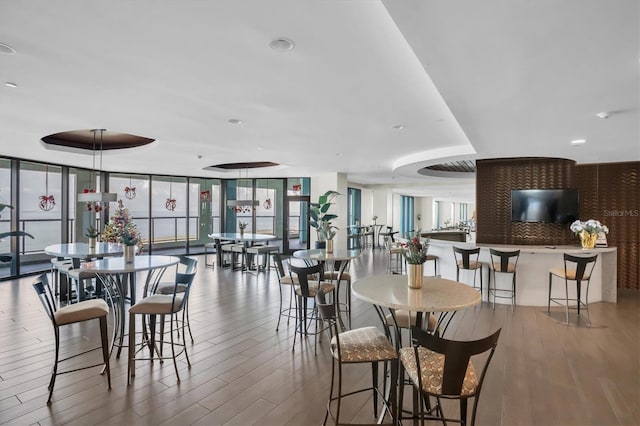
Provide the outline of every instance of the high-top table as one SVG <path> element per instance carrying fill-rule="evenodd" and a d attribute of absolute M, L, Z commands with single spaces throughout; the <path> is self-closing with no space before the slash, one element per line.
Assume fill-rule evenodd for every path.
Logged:
<path fill-rule="evenodd" d="M 331 252 L 327 252 L 326 249 L 311 249 L 309 250 L 298 250 L 293 253 L 294 258 L 301 259 L 307 261 L 311 260 L 314 261 L 327 263 L 331 269 L 331 272 L 336 272 L 336 262 L 339 262 L 340 266 L 336 275 L 336 294 L 339 295 L 339 286 L 343 275 L 351 260 L 360 256 L 361 250 L 335 249 Z M 348 310 L 348 314 L 349 328 L 351 328 L 351 284 L 347 280 L 346 303 Z"/>
<path fill-rule="evenodd" d="M 117 339 L 118 350 L 117 357 L 119 357 L 123 343 L 126 316 L 125 305 L 125 297 L 127 290 L 127 284 L 129 284 L 129 297 L 131 305 L 135 304 L 136 296 L 135 276 L 137 272 L 147 272 L 145 290 L 152 288 L 159 282 L 167 268 L 179 264 L 179 258 L 172 256 L 150 255 L 136 255 L 132 263 L 126 263 L 123 257 L 113 257 L 87 262 L 81 265 L 81 270 L 95 273 L 102 283 L 107 292 L 106 297 L 110 298 L 114 309 L 114 332 L 112 344 L 112 351 Z"/>
<path fill-rule="evenodd" d="M 212 239 L 216 240 L 216 255 L 217 263 L 219 266 L 223 265 L 222 260 L 222 251 L 220 250 L 221 244 L 218 243 L 221 241 L 234 241 L 244 243 L 245 248 L 242 252 L 243 260 L 243 265 L 246 252 L 246 247 L 249 243 L 253 244 L 258 243 L 265 243 L 279 239 L 275 235 L 246 233 L 244 233 L 212 233 L 208 235 Z"/>
<path fill-rule="evenodd" d="M 108 243 L 102 242 L 96 243 L 95 248 L 90 248 L 87 243 L 75 242 L 77 243 L 68 243 L 56 244 L 45 247 L 44 252 L 48 255 L 63 258 L 69 258 L 74 260 L 74 269 L 80 266 L 80 260 L 87 259 L 91 259 L 118 256 L 122 256 L 123 252 L 123 245 L 116 243 Z"/>

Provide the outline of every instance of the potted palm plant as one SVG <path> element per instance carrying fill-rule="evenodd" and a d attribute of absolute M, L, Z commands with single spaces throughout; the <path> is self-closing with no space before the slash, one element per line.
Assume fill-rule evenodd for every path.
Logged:
<path fill-rule="evenodd" d="M 314 203 L 310 203 L 310 225 L 316 229 L 318 239 L 316 242 L 316 248 L 327 248 L 327 241 L 330 241 L 329 245 L 332 247 L 334 238 L 336 234 L 337 227 L 331 225 L 331 221 L 337 218 L 338 216 L 328 212 L 332 204 L 332 202 L 340 193 L 330 190 L 319 197 L 318 202 Z"/>
<path fill-rule="evenodd" d="M 86 230 L 85 235 L 89 240 L 89 247 L 91 248 L 95 248 L 96 246 L 97 238 L 99 234 L 99 233 L 95 227 L 96 226 L 90 225 Z"/>

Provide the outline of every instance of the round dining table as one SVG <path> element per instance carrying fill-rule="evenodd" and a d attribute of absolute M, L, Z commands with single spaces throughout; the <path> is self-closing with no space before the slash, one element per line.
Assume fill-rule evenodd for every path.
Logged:
<path fill-rule="evenodd" d="M 88 243 L 76 242 L 74 243 L 66 243 L 56 244 L 45 247 L 44 252 L 48 255 L 63 258 L 69 258 L 74 260 L 74 266 L 75 268 L 79 267 L 80 260 L 119 256 L 123 256 L 123 246 L 118 243 L 112 243 L 102 242 L 96 243 L 96 247 L 91 248 Z"/>
<path fill-rule="evenodd" d="M 135 304 L 136 296 L 136 284 L 135 277 L 138 272 L 147 272 L 144 288 L 145 296 L 148 289 L 154 288 L 160 281 L 167 268 L 178 264 L 180 259 L 174 256 L 152 255 L 136 255 L 131 263 L 126 263 L 124 257 L 111 257 L 83 263 L 79 269 L 88 272 L 94 272 L 107 291 L 106 297 L 109 298 L 114 309 L 114 331 L 112 343 L 112 351 L 114 346 L 118 346 L 118 358 L 123 345 L 126 315 L 125 306 L 125 297 L 129 287 L 129 298 L 131 306 Z"/>

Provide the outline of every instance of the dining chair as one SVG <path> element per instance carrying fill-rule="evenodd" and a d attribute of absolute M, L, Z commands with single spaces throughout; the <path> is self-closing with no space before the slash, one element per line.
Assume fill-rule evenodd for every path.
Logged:
<path fill-rule="evenodd" d="M 127 383 L 130 384 L 130 379 L 135 376 L 135 362 L 143 360 L 152 361 L 158 359 L 162 361 L 172 358 L 178 383 L 181 383 L 177 363 L 177 357 L 184 353 L 189 369 L 191 365 L 188 355 L 185 332 L 184 311 L 188 305 L 188 300 L 191 288 L 196 271 L 195 269 L 188 273 L 176 272 L 175 280 L 171 294 L 163 294 L 153 293 L 134 304 L 129 310 L 128 358 L 127 377 Z M 170 325 L 168 333 L 171 350 L 171 356 L 163 356 L 163 347 L 165 343 L 164 334 L 164 328 L 165 316 L 169 316 Z M 148 321 L 144 319 L 143 324 L 143 330 L 139 333 L 142 337 L 140 342 L 136 343 L 136 315 L 149 317 Z M 155 335 L 157 317 L 160 317 L 161 330 L 159 344 Z M 136 357 L 138 353 L 142 352 L 147 347 L 150 352 L 149 357 Z M 177 316 L 182 312 L 182 322 Z M 148 323 L 148 330 L 144 326 Z"/>
<path fill-rule="evenodd" d="M 496 298 L 510 298 L 513 312 L 516 302 L 516 273 L 517 263 L 519 258 L 520 250 L 510 251 L 502 251 L 491 248 L 490 253 L 491 260 L 490 265 L 490 270 L 488 286 L 488 300 L 493 293 L 493 308 L 495 311 Z M 497 289 L 497 278 L 498 274 L 511 276 L 511 288 L 505 289 Z M 492 274 L 493 276 L 493 289 L 492 286 Z"/>
<path fill-rule="evenodd" d="M 480 286 L 479 290 L 482 297 L 483 291 L 482 264 L 479 259 L 480 248 L 468 249 L 453 246 L 454 257 L 456 264 L 456 281 L 459 281 L 460 270 L 466 270 L 473 271 L 473 287 L 476 288 L 476 272 L 480 270 Z"/>
<path fill-rule="evenodd" d="M 292 350 L 295 349 L 296 338 L 297 334 L 306 336 L 310 334 L 314 335 L 314 352 L 317 352 L 317 338 L 322 330 L 318 326 L 319 319 L 317 310 L 316 297 L 325 298 L 327 294 L 331 294 L 333 303 L 336 303 L 335 291 L 336 287 L 334 284 L 325 282 L 323 274 L 323 264 L 318 264 L 307 266 L 298 266 L 289 264 L 289 271 L 292 281 L 297 280 L 298 284 L 294 284 L 294 289 L 296 296 L 296 325 L 294 331 L 294 338 Z M 309 332 L 309 326 L 312 321 L 315 325 L 314 332 Z M 308 305 L 310 300 L 314 304 L 311 309 Z"/>
<path fill-rule="evenodd" d="M 426 420 L 441 420 L 445 425 L 447 421 L 474 425 L 481 390 L 487 370 L 496 348 L 501 329 L 486 337 L 475 341 L 460 341 L 448 340 L 428 332 L 418 327 L 412 329 L 413 346 L 401 348 L 399 352 L 400 362 L 399 377 L 404 377 L 405 370 L 416 390 L 421 394 L 418 400 L 421 425 Z M 452 419 L 445 416 L 441 399 L 449 399 L 458 400 L 460 407 L 460 419 Z M 467 423 L 468 402 L 470 398 L 474 398 L 471 421 Z M 399 404 L 402 408 L 404 387 L 400 386 Z M 430 397 L 435 397 L 436 405 L 431 405 Z"/>
<path fill-rule="evenodd" d="M 384 240 L 385 249 L 387 252 L 387 273 L 396 274 L 402 274 L 404 270 L 406 270 L 405 260 L 404 256 L 405 250 L 399 243 L 394 242 L 391 236 L 385 235 Z"/>
<path fill-rule="evenodd" d="M 176 274 L 176 281 L 179 277 L 190 276 L 188 277 L 195 276 L 197 268 L 198 260 L 185 256 L 180 256 L 180 260 L 175 270 L 180 273 L 180 275 Z M 164 294 L 168 295 L 173 294 L 175 282 L 159 282 L 152 292 L 158 294 Z M 194 342 L 189 319 L 189 311 L 188 300 L 183 311 L 183 317 L 182 321 L 186 321 L 187 326 L 192 344 Z M 178 283 L 177 292 L 186 292 L 186 283 Z"/>
<path fill-rule="evenodd" d="M 47 404 L 51 404 L 51 400 L 57 376 L 99 366 L 104 366 L 104 370 L 107 376 L 108 387 L 111 389 L 109 340 L 107 334 L 107 316 L 109 312 L 109 306 L 104 300 L 98 299 L 83 301 L 60 308 L 56 305 L 54 296 L 49 284 L 46 274 L 42 274 L 32 284 L 53 326 L 55 337 L 55 355 L 51 378 L 48 387 L 49 392 Z M 101 347 L 90 349 L 63 359 L 59 359 L 60 354 L 61 326 L 79 323 L 99 319 L 100 329 Z M 103 362 L 83 367 L 73 364 L 67 371 L 58 371 L 59 364 L 85 354 L 102 348 Z"/>
<path fill-rule="evenodd" d="M 548 309 L 546 314 L 550 315 L 550 306 L 551 302 L 565 306 L 566 322 L 569 325 L 569 309 L 576 309 L 578 317 L 580 317 L 580 310 L 583 306 L 587 314 L 587 324 L 591 325 L 588 308 L 589 285 L 593 270 L 595 266 L 598 255 L 590 256 L 576 256 L 564 253 L 564 268 L 552 268 L 549 273 Z M 565 288 L 565 297 L 552 297 L 552 284 L 554 276 L 564 280 Z M 576 281 L 576 298 L 570 298 L 569 296 L 569 281 Z M 582 283 L 586 283 L 584 303 L 582 300 Z M 575 306 L 569 306 L 569 302 L 575 302 Z"/>
<path fill-rule="evenodd" d="M 348 330 L 343 330 L 335 304 L 329 304 L 322 300 L 316 300 L 322 321 L 327 322 L 331 334 L 330 349 L 332 357 L 331 383 L 323 425 L 327 423 L 329 416 L 333 419 L 335 425 L 349 424 L 341 421 L 342 405 L 343 398 L 366 392 L 372 391 L 373 413 L 374 418 L 378 418 L 378 400 L 382 400 L 382 411 L 378 423 L 385 419 L 387 412 L 391 420 L 390 424 L 397 424 L 398 408 L 396 401 L 396 395 L 398 372 L 398 354 L 388 337 L 375 326 L 371 326 Z M 344 379 L 343 370 L 343 365 L 371 363 L 372 385 L 358 389 L 344 392 L 343 385 L 349 381 Z M 383 383 L 382 389 L 378 385 L 378 363 L 384 363 Z M 389 395 L 385 395 L 387 371 L 390 371 L 390 378 Z"/>
<path fill-rule="evenodd" d="M 292 277 L 288 270 L 285 270 L 283 259 L 284 255 L 274 252 L 273 257 L 279 284 L 279 310 L 278 321 L 276 327 L 276 331 L 278 331 L 282 315 L 287 318 L 287 324 L 289 324 L 289 318 L 297 318 L 295 306 L 292 306 L 296 303 L 296 297 L 294 291 L 294 285 L 299 285 L 297 277 Z M 283 308 L 283 292 L 289 293 L 289 308 Z"/>
<path fill-rule="evenodd" d="M 336 295 L 337 299 L 336 302 L 339 314 L 344 311 L 347 315 L 350 328 L 351 326 L 351 287 L 352 279 L 350 274 L 347 270 L 351 262 L 344 260 L 336 260 L 332 262 L 331 269 L 326 268 L 328 262 L 323 262 L 324 270 L 324 280 L 335 283 L 336 285 Z M 345 294 L 345 302 L 339 302 L 341 284 L 343 281 L 346 285 Z"/>

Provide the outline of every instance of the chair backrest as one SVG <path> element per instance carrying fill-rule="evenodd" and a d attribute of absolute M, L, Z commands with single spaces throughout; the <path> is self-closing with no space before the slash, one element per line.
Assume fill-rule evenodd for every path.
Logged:
<path fill-rule="evenodd" d="M 172 304 L 175 306 L 177 294 L 183 293 L 179 302 L 183 308 L 189 296 L 190 291 L 197 269 L 197 260 L 185 256 L 181 256 L 177 271 L 175 277 L 175 287 L 174 287 Z"/>
<path fill-rule="evenodd" d="M 468 366 L 471 357 L 477 355 L 490 351 L 479 376 L 476 371 L 477 380 L 476 395 L 479 394 L 487 368 L 494 353 L 496 348 L 501 329 L 499 329 L 491 335 L 479 340 L 471 341 L 457 341 L 444 339 L 428 332 L 419 327 L 412 327 L 412 336 L 416 341 L 418 345 L 426 348 L 434 352 L 445 355 L 444 362 L 442 384 L 442 394 L 452 396 L 461 395 L 462 387 Z M 419 358 L 416 356 L 418 367 L 418 371 L 420 371 Z M 417 376 L 421 378 L 421 372 Z"/>
<path fill-rule="evenodd" d="M 461 269 L 470 269 L 470 264 L 472 256 L 474 257 L 474 261 L 477 263 L 480 251 L 480 248 L 468 249 L 453 246 L 454 257 L 457 265 L 460 269 L 459 263 L 461 260 L 462 264 Z"/>
<path fill-rule="evenodd" d="M 509 263 L 513 263 L 513 270 L 514 272 L 519 258 L 520 250 L 510 251 L 500 251 L 492 248 L 490 249 L 491 261 L 491 268 L 496 272 L 509 272 Z M 516 258 L 512 261 L 512 260 L 513 258 Z"/>
<path fill-rule="evenodd" d="M 323 265 L 319 264 L 308 266 L 296 266 L 290 264 L 289 267 L 290 274 L 295 273 L 297 276 L 300 289 L 301 295 L 305 297 L 314 297 L 310 294 L 309 287 L 309 276 L 316 276 L 315 278 L 318 282 L 322 281 L 324 277 L 323 272 Z M 291 277 L 293 282 L 293 275 L 292 277 Z"/>
<path fill-rule="evenodd" d="M 57 308 L 53 294 L 49 284 L 48 279 L 46 274 L 41 274 L 32 284 L 42 304 L 54 327 L 57 327 L 54 314 L 56 312 Z"/>
<path fill-rule="evenodd" d="M 272 256 L 274 260 L 276 266 L 276 270 L 278 277 L 279 280 L 283 278 L 283 277 L 287 275 L 287 273 L 285 270 L 282 258 L 282 255 L 279 253 L 273 253 Z"/>
<path fill-rule="evenodd" d="M 575 256 L 564 253 L 565 277 L 569 277 L 568 271 L 575 271 L 575 275 L 573 279 L 577 281 L 589 280 L 590 278 L 597 259 L 597 254 L 593 256 Z"/>

